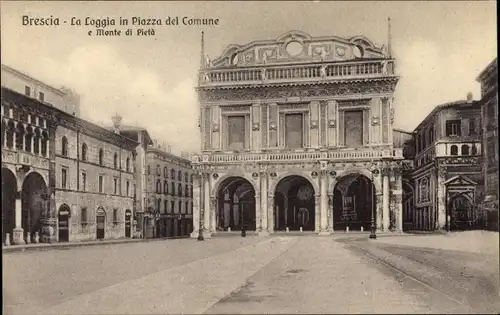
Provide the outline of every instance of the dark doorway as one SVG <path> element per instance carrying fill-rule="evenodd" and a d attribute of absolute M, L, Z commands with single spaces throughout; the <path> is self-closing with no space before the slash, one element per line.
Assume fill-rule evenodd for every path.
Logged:
<path fill-rule="evenodd" d="M 28 174 L 23 183 L 21 199 L 22 203 L 22 226 L 25 240 L 29 231 L 33 240 L 35 232 L 41 232 L 41 219 L 43 214 L 46 213 L 47 199 L 47 187 L 43 178 L 39 173 L 33 172 Z"/>
<path fill-rule="evenodd" d="M 294 175 L 286 177 L 280 181 L 276 187 L 275 196 L 274 223 L 274 229 L 277 231 L 283 231 L 288 227 L 290 231 L 298 230 L 302 227 L 303 231 L 315 231 L 315 196 L 314 189 L 310 182 L 303 177 Z"/>
<path fill-rule="evenodd" d="M 132 215 L 130 210 L 126 210 L 125 213 L 125 236 L 126 238 L 130 238 L 131 236 L 131 219 Z"/>
<path fill-rule="evenodd" d="M 334 188 L 333 217 L 333 225 L 335 230 L 346 230 L 347 226 L 351 230 L 361 230 L 362 227 L 365 231 L 370 230 L 372 209 L 375 207 L 375 188 L 371 180 L 365 176 L 360 174 L 350 174 L 340 179 Z"/>
<path fill-rule="evenodd" d="M 105 231 L 106 217 L 106 213 L 104 209 L 102 208 L 98 208 L 96 215 L 96 238 L 99 239 L 104 239 L 105 237 Z"/>
<path fill-rule="evenodd" d="M 448 213 L 450 213 L 450 220 L 451 218 L 450 226 L 450 230 L 454 231 L 458 231 L 469 230 L 474 228 L 472 211 L 473 213 L 473 206 L 469 199 L 463 195 L 458 195 L 449 200 L 448 205 Z"/>
<path fill-rule="evenodd" d="M 403 182 L 403 193 L 402 197 L 403 209 L 403 230 L 410 230 L 414 228 L 414 214 L 415 210 L 414 203 L 414 197 L 413 188 L 408 182 Z"/>
<path fill-rule="evenodd" d="M 68 205 L 64 204 L 60 206 L 58 216 L 58 236 L 59 242 L 69 242 L 69 227 L 70 209 Z"/>
<path fill-rule="evenodd" d="M 233 231 L 240 230 L 244 225 L 247 230 L 256 230 L 255 207 L 255 191 L 252 184 L 247 180 L 241 177 L 229 177 L 220 184 L 217 200 L 218 205 L 217 218 L 216 222 L 218 231 L 227 231 L 229 227 Z"/>
<path fill-rule="evenodd" d="M 10 233 L 10 240 L 12 243 L 12 237 L 13 231 L 15 227 L 15 203 L 17 192 L 17 181 L 15 176 L 10 170 L 6 168 L 2 168 L 2 219 L 3 243 L 6 239 L 6 233 Z"/>

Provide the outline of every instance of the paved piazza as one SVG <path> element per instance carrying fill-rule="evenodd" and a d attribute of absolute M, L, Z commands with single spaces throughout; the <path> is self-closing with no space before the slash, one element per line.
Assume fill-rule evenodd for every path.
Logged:
<path fill-rule="evenodd" d="M 218 237 L 201 242 L 189 239 L 95 246 L 79 248 L 7 253 L 3 254 L 3 266 L 4 314 L 157 314 L 206 313 L 210 314 L 263 313 L 494 313 L 500 309 L 498 290 L 498 252 L 441 249 L 426 245 L 425 240 L 448 238 L 448 243 L 463 243 L 457 237 L 443 236 L 406 236 L 380 237 L 375 241 L 368 241 L 366 235 L 344 236 L 324 237 L 313 236 L 235 237 Z M 412 247 L 412 240 L 423 245 Z"/>

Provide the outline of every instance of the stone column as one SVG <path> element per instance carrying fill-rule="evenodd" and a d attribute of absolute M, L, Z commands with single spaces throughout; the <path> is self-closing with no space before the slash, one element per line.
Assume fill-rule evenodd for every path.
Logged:
<path fill-rule="evenodd" d="M 267 214 L 268 218 L 267 222 L 268 224 L 267 229 L 268 233 L 270 233 L 274 232 L 274 195 L 271 191 L 271 193 L 269 193 L 267 203 L 268 207 L 268 211 Z"/>
<path fill-rule="evenodd" d="M 327 225 L 327 229 L 330 234 L 333 233 L 334 229 L 334 225 L 333 218 L 334 218 L 333 213 L 333 194 L 328 194 L 328 210 L 327 221 L 328 219 Z"/>
<path fill-rule="evenodd" d="M 388 231 L 390 223 L 389 202 L 390 195 L 389 184 L 389 172 L 390 172 L 388 168 L 384 168 L 382 172 L 383 184 L 383 194 L 382 198 L 383 208 L 383 230 L 384 232 Z"/>
<path fill-rule="evenodd" d="M 315 231 L 316 233 L 320 233 L 321 231 L 321 221 L 320 223 L 321 217 L 321 210 L 320 206 L 321 200 L 320 195 L 315 195 Z"/>
<path fill-rule="evenodd" d="M 204 237 L 210 237 L 210 232 L 211 228 L 210 227 L 211 224 L 210 219 L 211 213 L 210 192 L 210 177 L 209 173 L 205 173 L 203 183 L 204 181 L 204 218 L 203 223 L 204 221 Z"/>
<path fill-rule="evenodd" d="M 265 236 L 269 235 L 269 219 L 268 198 L 269 200 L 268 193 L 268 182 L 267 173 L 265 170 L 261 170 L 260 174 L 260 178 L 261 182 L 260 181 L 261 209 L 261 230 L 259 231 L 259 235 Z"/>
<path fill-rule="evenodd" d="M 193 231 L 191 234 L 191 238 L 197 238 L 198 236 L 200 224 L 200 217 L 202 206 L 202 178 L 200 173 L 195 172 L 193 177 Z"/>
<path fill-rule="evenodd" d="M 256 224 L 255 229 L 256 232 L 260 232 L 261 230 L 261 202 L 260 191 L 259 191 L 255 193 L 255 220 Z"/>
<path fill-rule="evenodd" d="M 438 167 L 437 178 L 437 205 L 438 218 L 435 226 L 435 230 L 440 229 L 446 230 L 446 192 L 446 188 L 444 183 L 446 180 L 446 171 Z"/>
<path fill-rule="evenodd" d="M 396 231 L 401 232 L 403 229 L 403 215 L 402 192 L 402 170 L 400 169 L 395 169 L 395 181 L 394 196 L 396 223 Z"/>
<path fill-rule="evenodd" d="M 43 236 L 42 241 L 51 243 L 57 241 L 57 222 L 56 213 L 55 190 L 55 181 L 56 183 L 55 172 L 56 168 L 55 161 L 55 133 L 57 126 L 52 123 L 48 125 L 49 137 L 47 141 L 47 155 L 50 159 L 49 166 L 49 184 L 47 190 L 47 200 L 46 205 L 47 209 L 45 217 L 42 221 L 42 230 Z"/>
<path fill-rule="evenodd" d="M 328 228 L 328 210 L 329 206 L 328 201 L 328 195 L 327 191 L 328 187 L 328 176 L 327 178 L 328 173 L 326 169 L 319 172 L 321 173 L 320 184 L 320 202 L 321 216 L 320 214 L 321 225 L 320 234 L 324 235 L 328 235 L 330 234 Z"/>
<path fill-rule="evenodd" d="M 211 221 L 211 225 L 210 229 L 212 232 L 213 233 L 217 232 L 217 223 L 218 207 L 217 198 L 215 197 L 211 197 L 210 199 L 211 209 L 211 213 L 210 211 L 211 217 L 210 215 Z"/>
<path fill-rule="evenodd" d="M 383 193 L 378 191 L 377 190 L 376 197 L 376 225 L 377 231 L 382 231 L 383 229 Z"/>
<path fill-rule="evenodd" d="M 23 237 L 24 231 L 22 227 L 22 203 L 20 198 L 16 198 L 15 203 L 15 227 L 13 231 L 13 244 L 16 245 L 25 244 Z"/>

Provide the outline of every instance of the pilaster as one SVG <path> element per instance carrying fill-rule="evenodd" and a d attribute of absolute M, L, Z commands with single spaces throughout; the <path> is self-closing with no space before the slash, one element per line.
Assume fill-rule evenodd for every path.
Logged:
<path fill-rule="evenodd" d="M 274 231 L 274 195 L 275 194 L 272 193 L 268 194 L 268 198 L 267 202 L 268 208 L 267 214 L 268 218 L 267 223 L 268 221 L 268 225 L 267 229 L 269 233 L 275 232 Z"/>
<path fill-rule="evenodd" d="M 330 147 L 334 147 L 338 145 L 337 140 L 337 131 L 338 119 L 337 102 L 334 100 L 328 100 L 327 105 L 327 137 L 328 141 L 327 146 Z"/>
<path fill-rule="evenodd" d="M 437 178 L 437 206 L 436 204 L 438 217 L 436 223 L 435 229 L 446 229 L 446 221 L 447 223 L 446 214 L 446 188 L 444 183 L 446 180 L 446 171 L 438 167 Z"/>
<path fill-rule="evenodd" d="M 264 236 L 269 234 L 269 226 L 273 227 L 269 222 L 269 218 L 272 217 L 272 209 L 271 212 L 271 216 L 269 216 L 269 212 L 270 212 L 268 207 L 269 203 L 268 188 L 268 176 L 266 168 L 263 166 L 261 166 L 260 173 L 260 191 L 261 201 L 260 210 L 261 218 L 260 216 L 261 222 L 260 227 L 259 234 Z"/>
<path fill-rule="evenodd" d="M 202 205 L 202 200 L 203 195 L 202 190 L 202 183 L 203 185 L 201 173 L 196 171 L 193 175 L 193 231 L 191 234 L 191 238 L 197 238 L 199 233 L 200 225 L 200 221 Z"/>
<path fill-rule="evenodd" d="M 383 229 L 383 193 L 377 191 L 376 196 L 376 226 L 378 231 L 382 231 Z"/>
<path fill-rule="evenodd" d="M 262 140 L 260 128 L 261 114 L 260 103 L 257 102 L 252 105 L 251 111 L 252 111 L 251 117 L 252 121 L 252 138 L 252 149 L 257 149 L 262 147 L 261 140 Z"/>
<path fill-rule="evenodd" d="M 208 237 L 210 236 L 211 226 L 210 228 L 211 222 L 211 213 L 210 190 L 210 174 L 208 173 L 204 173 L 203 175 L 204 189 L 204 218 L 203 216 L 204 229 L 203 234 L 204 232 L 204 237 Z"/>
<path fill-rule="evenodd" d="M 13 243 L 14 245 L 25 244 L 23 237 L 24 231 L 22 227 L 22 203 L 20 198 L 16 198 L 15 203 L 15 227 L 13 230 Z"/>
<path fill-rule="evenodd" d="M 329 219 L 328 214 L 329 203 L 328 202 L 328 172 L 326 168 L 327 164 L 325 162 L 321 162 L 322 164 L 322 169 L 320 172 L 320 209 L 321 213 L 320 218 L 320 234 L 327 235 L 329 234 L 328 223 Z"/>
<path fill-rule="evenodd" d="M 328 226 L 327 229 L 329 234 L 332 234 L 334 230 L 334 226 L 333 217 L 334 219 L 333 212 L 333 194 L 328 194 L 328 210 L 327 221 L 328 219 L 327 226 Z"/>
<path fill-rule="evenodd" d="M 319 101 L 313 100 L 315 101 L 311 101 L 310 106 L 310 140 L 310 147 L 313 148 L 319 148 L 320 144 L 320 136 L 319 131 L 320 133 L 319 110 Z"/>
<path fill-rule="evenodd" d="M 382 205 L 382 209 L 383 213 L 382 217 L 383 221 L 383 231 L 386 232 L 389 230 L 390 222 L 390 217 L 389 200 L 390 196 L 389 177 L 390 170 L 388 168 L 384 168 L 382 171 L 383 186 Z"/>
<path fill-rule="evenodd" d="M 321 197 L 320 195 L 315 195 L 315 231 L 316 233 L 320 233 L 321 231 L 321 211 L 320 207 Z"/>

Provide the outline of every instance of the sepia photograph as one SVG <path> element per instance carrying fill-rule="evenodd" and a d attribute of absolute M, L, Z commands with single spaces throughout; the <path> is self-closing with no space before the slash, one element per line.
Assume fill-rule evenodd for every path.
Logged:
<path fill-rule="evenodd" d="M 500 313 L 497 19 L 497 1 L 20 1 L 0 0 L 1 65 L 2 313 L 11 315 L 56 314 L 441 314 L 496 314 Z"/>

